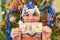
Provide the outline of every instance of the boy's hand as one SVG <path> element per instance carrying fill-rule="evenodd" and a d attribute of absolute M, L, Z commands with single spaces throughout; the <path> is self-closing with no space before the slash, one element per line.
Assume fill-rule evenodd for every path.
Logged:
<path fill-rule="evenodd" d="M 52 29 L 50 27 L 46 26 L 45 25 L 42 29 L 42 38 L 48 40 L 49 39 L 50 40 L 51 35 L 52 31 Z"/>
<path fill-rule="evenodd" d="M 51 28 L 47 26 L 43 26 L 42 31 L 44 31 L 50 33 L 52 32 L 52 29 Z"/>
<path fill-rule="evenodd" d="M 21 33 L 21 29 L 19 28 L 16 28 L 12 29 L 11 33 L 11 37 L 14 39 L 19 39 L 20 33 Z"/>

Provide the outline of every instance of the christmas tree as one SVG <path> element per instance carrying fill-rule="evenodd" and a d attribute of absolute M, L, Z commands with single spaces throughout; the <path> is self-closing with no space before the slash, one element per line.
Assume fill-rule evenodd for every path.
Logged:
<path fill-rule="evenodd" d="M 1 29 L 0 36 L 0 40 L 7 40 L 6 31 L 5 32 L 6 28 L 5 30 L 6 26 L 5 28 L 6 24 L 7 16 L 9 12 L 7 11 L 11 10 L 12 6 L 17 9 L 16 11 L 10 14 L 10 29 L 18 27 L 18 22 L 20 18 L 20 11 L 19 13 L 18 8 L 14 2 L 16 0 L 10 0 L 12 1 L 8 0 L 9 1 L 5 0 L 1 0 L 2 5 L 1 3 L 2 10 L 2 14 L 3 18 L 2 17 L 3 21 L 1 23 L 0 21 L 1 25 L 0 24 L 1 28 L 0 29 Z M 41 12 L 41 14 L 40 21 L 45 20 L 47 16 L 48 12 L 48 6 L 46 5 L 51 4 L 53 4 L 53 0 L 21 0 L 23 1 L 19 2 L 23 4 L 29 1 L 32 1 L 37 7 L 38 5 L 38 7 Z M 51 38 L 53 40 L 58 40 L 58 39 L 59 35 L 58 37 L 59 34 L 56 30 L 55 32 L 56 28 L 54 27 L 51 29 L 53 30 Z M 57 12 L 56 16 L 58 14 Z M 18 2 L 17 4 L 19 4 Z M 57 34 L 57 38 L 56 36 Z M 59 12 L 59 14 L 60 14 L 60 13 Z M 43 16 L 44 16 L 44 17 L 43 18 Z M 56 34 L 56 32 L 57 32 L 57 33 Z"/>

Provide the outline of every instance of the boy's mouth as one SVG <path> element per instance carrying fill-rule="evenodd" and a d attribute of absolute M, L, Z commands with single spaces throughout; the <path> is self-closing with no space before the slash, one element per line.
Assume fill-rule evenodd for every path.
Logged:
<path fill-rule="evenodd" d="M 26 21 L 29 22 L 37 22 L 35 21 Z"/>

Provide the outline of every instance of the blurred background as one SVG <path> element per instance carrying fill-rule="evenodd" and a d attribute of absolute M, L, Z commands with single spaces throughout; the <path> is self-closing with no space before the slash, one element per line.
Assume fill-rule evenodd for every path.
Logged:
<path fill-rule="evenodd" d="M 36 6 L 38 6 L 39 9 L 41 10 L 41 8 L 43 8 L 44 6 L 42 6 L 43 4 L 46 6 L 47 4 L 49 4 L 49 3 L 52 4 L 52 8 L 54 8 L 55 9 L 55 14 L 53 20 L 54 23 L 53 23 L 53 27 L 52 28 L 51 40 L 60 40 L 60 0 L 46 0 L 44 1 L 44 0 L 36 0 L 35 2 L 34 0 L 24 0 L 22 1 L 22 4 L 24 4 L 24 2 L 31 1 L 34 2 L 36 4 Z M 11 9 L 12 7 L 11 8 L 12 0 L 9 0 L 7 1 L 7 0 L 0 0 L 0 40 L 7 40 L 7 33 L 6 33 L 6 20 L 7 20 L 7 15 L 8 15 L 10 9 Z M 10 18 L 12 18 L 13 19 L 13 21 L 11 20 L 11 22 L 10 22 L 10 29 L 18 27 L 18 22 L 20 17 L 20 14 L 18 10 L 14 12 L 12 14 L 10 14 Z M 45 20 L 45 17 L 43 17 L 44 15 L 46 16 L 47 13 L 48 13 L 48 11 L 47 12 L 48 8 L 46 7 L 45 12 L 44 9 L 42 10 L 43 12 L 42 12 L 43 14 L 41 14 L 41 18 L 40 19 L 41 19 L 41 22 L 42 20 Z M 15 7 L 16 5 L 13 3 L 13 5 L 15 5 L 15 6 L 12 6 L 15 7 L 17 9 L 17 7 Z M 58 19 L 59 18 L 59 20 Z M 18 19 L 16 20 L 16 19 Z M 10 3 L 9 3 L 10 2 Z M 41 4 L 41 5 L 40 5 Z M 46 5 L 45 4 L 46 4 Z M 9 32 L 9 31 L 8 32 Z"/>

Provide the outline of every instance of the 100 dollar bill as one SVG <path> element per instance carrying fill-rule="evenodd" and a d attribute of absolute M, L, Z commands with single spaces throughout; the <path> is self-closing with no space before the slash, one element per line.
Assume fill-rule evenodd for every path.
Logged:
<path fill-rule="evenodd" d="M 31 22 L 27 23 L 20 23 L 19 25 L 20 29 L 21 27 L 22 33 L 26 33 L 35 32 L 41 32 L 42 30 L 42 23 L 40 22 Z"/>

